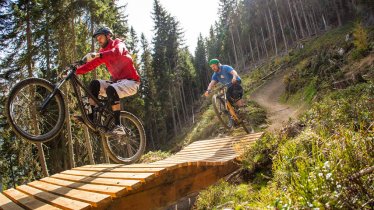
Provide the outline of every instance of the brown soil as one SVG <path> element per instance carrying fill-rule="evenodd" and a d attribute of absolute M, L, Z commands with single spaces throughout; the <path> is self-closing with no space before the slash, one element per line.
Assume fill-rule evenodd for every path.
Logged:
<path fill-rule="evenodd" d="M 283 80 L 284 74 L 285 76 L 285 71 L 281 71 L 276 73 L 273 77 L 268 80 L 254 91 L 251 96 L 251 100 L 255 101 L 267 111 L 267 115 L 269 122 L 269 126 L 267 129 L 268 131 L 272 131 L 280 129 L 284 123 L 290 119 L 295 119 L 301 111 L 302 107 L 294 107 L 290 105 L 281 103 L 280 98 L 285 91 L 285 86 Z"/>

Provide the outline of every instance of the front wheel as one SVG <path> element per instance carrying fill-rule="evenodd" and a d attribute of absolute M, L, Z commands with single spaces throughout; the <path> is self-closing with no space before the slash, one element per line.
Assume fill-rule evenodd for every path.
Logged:
<path fill-rule="evenodd" d="M 142 124 L 138 118 L 132 114 L 125 111 L 121 111 L 120 119 L 121 125 L 125 132 L 125 135 L 104 137 L 104 148 L 107 154 L 111 160 L 117 163 L 124 164 L 128 164 L 133 163 L 140 159 L 141 155 L 144 153 L 146 145 L 146 137 L 144 129 Z M 113 122 L 110 124 L 113 126 Z"/>
<path fill-rule="evenodd" d="M 232 128 L 233 125 L 232 120 L 230 114 L 226 108 L 225 102 L 223 98 L 216 94 L 212 96 L 212 102 L 214 110 L 219 120 L 226 129 L 228 129 Z"/>
<path fill-rule="evenodd" d="M 60 90 L 54 88 L 53 84 L 52 84 L 46 80 L 37 78 L 30 78 L 22 81 L 15 85 L 9 93 L 9 97 L 6 103 L 6 114 L 9 122 L 15 133 L 29 141 L 36 142 L 45 142 L 50 140 L 57 136 L 61 130 L 62 130 L 65 118 L 65 106 L 63 96 Z M 43 110 L 41 108 L 42 104 L 46 101 L 47 98 L 50 98 L 49 102 Z"/>

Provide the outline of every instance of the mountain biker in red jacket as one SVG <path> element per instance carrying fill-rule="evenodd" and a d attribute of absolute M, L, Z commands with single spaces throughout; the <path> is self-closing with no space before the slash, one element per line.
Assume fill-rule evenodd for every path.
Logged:
<path fill-rule="evenodd" d="M 101 80 L 93 80 L 90 84 L 89 88 L 91 92 L 96 98 L 100 95 L 108 97 L 112 104 L 112 109 L 114 113 L 116 126 L 112 132 L 115 133 L 121 133 L 122 129 L 120 126 L 120 99 L 126 97 L 136 94 L 140 84 L 140 78 L 134 66 L 132 58 L 123 42 L 119 39 L 112 39 L 110 35 L 114 35 L 109 27 L 102 27 L 95 31 L 92 37 L 97 40 L 101 48 L 98 53 L 88 53 L 83 59 L 86 63 L 77 69 L 76 74 L 84 74 L 93 70 L 102 64 L 105 64 L 111 76 L 111 81 Z M 88 99 L 93 111 L 96 104 L 92 99 Z M 93 120 L 93 112 L 88 116 Z"/>

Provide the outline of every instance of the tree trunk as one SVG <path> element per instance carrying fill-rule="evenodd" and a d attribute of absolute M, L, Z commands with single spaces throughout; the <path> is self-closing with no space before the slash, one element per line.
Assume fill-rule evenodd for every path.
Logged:
<path fill-rule="evenodd" d="M 182 106 L 184 118 L 185 123 L 188 119 L 187 112 L 187 108 L 186 99 L 184 91 L 184 84 L 182 79 L 181 83 L 182 84 L 180 89 L 179 87 L 180 96 L 181 95 L 182 102 Z"/>
<path fill-rule="evenodd" d="M 311 23 L 313 27 L 314 34 L 316 35 L 317 33 L 317 24 L 315 20 L 315 17 L 312 12 L 308 15 L 310 16 Z"/>
<path fill-rule="evenodd" d="M 236 65 L 234 66 L 238 66 L 239 62 L 238 61 L 237 51 L 236 49 L 235 42 L 232 30 L 232 28 L 233 27 L 229 26 L 229 31 L 230 33 L 233 46 L 233 48 L 235 59 L 235 63 Z"/>
<path fill-rule="evenodd" d="M 334 10 L 335 10 L 338 22 L 338 26 L 342 26 L 342 21 L 341 16 L 340 9 L 337 4 L 336 1 L 337 0 L 331 0 L 333 3 Z"/>
<path fill-rule="evenodd" d="M 287 40 L 285 35 L 284 30 L 283 22 L 280 15 L 278 7 L 277 0 L 274 0 L 277 13 L 280 25 L 282 35 L 284 43 L 286 54 L 288 51 L 288 45 Z"/>
<path fill-rule="evenodd" d="M 90 22 L 91 32 L 91 36 L 94 32 L 94 25 L 93 16 L 91 12 Z M 91 52 L 95 52 L 95 43 L 94 41 L 96 40 L 92 39 L 91 40 Z M 93 79 L 96 80 L 97 78 L 97 72 L 95 69 L 93 72 Z"/>
<path fill-rule="evenodd" d="M 263 41 L 263 46 L 265 50 L 267 58 L 268 56 L 269 58 L 269 56 L 266 44 L 265 37 L 264 39 L 263 27 L 261 27 L 261 33 Z"/>
<path fill-rule="evenodd" d="M 276 37 L 276 33 L 273 19 L 269 5 L 268 6 L 268 11 L 272 27 L 273 38 L 275 51 L 275 54 L 278 55 L 277 41 Z"/>
<path fill-rule="evenodd" d="M 87 150 L 89 161 L 90 164 L 93 165 L 95 164 L 93 152 L 92 145 L 89 132 L 87 126 L 83 126 L 85 142 L 85 145 Z"/>
<path fill-rule="evenodd" d="M 306 26 L 308 32 L 308 36 L 311 36 L 311 31 L 309 22 L 305 12 L 304 5 L 302 1 L 303 0 L 300 0 L 300 4 L 301 6 L 302 12 Z"/>
<path fill-rule="evenodd" d="M 328 29 L 328 25 L 325 18 L 324 14 L 322 14 L 322 18 L 324 26 L 325 31 L 329 30 Z"/>
<path fill-rule="evenodd" d="M 296 18 L 298 22 L 299 26 L 302 36 L 303 39 L 306 35 L 305 36 L 305 31 L 303 25 L 298 11 L 297 4 L 295 3 L 293 3 L 293 6 L 296 14 Z"/>
<path fill-rule="evenodd" d="M 68 144 L 68 148 L 69 158 L 70 168 L 74 168 L 75 167 L 74 154 L 73 140 L 72 135 L 71 122 L 70 118 L 69 103 L 70 105 L 69 98 L 69 85 L 66 83 L 64 87 L 66 95 L 66 124 L 67 128 Z M 73 58 L 74 58 L 76 50 L 75 49 L 75 38 L 74 29 L 73 31 L 72 36 L 72 42 L 74 45 L 74 47 L 72 53 Z M 70 19 L 72 20 L 71 27 L 73 30 L 74 22 L 72 21 L 74 21 L 73 17 Z M 63 49 L 66 50 L 66 48 Z"/>
<path fill-rule="evenodd" d="M 238 39 L 238 44 L 239 42 L 238 49 L 239 51 L 242 64 L 242 67 L 246 66 L 245 65 L 245 60 L 244 51 L 243 49 L 241 40 L 240 35 L 238 28 L 239 27 L 234 27 L 236 28 L 236 32 Z M 241 22 L 240 25 L 242 24 Z"/>
<path fill-rule="evenodd" d="M 89 132 L 87 126 L 83 125 L 82 128 L 83 128 L 85 145 L 87 151 L 90 164 L 95 164 L 94 159 L 92 146 Z M 76 53 L 77 55 L 76 48 L 76 40 L 75 29 L 74 18 L 74 14 L 72 11 L 71 17 L 72 25 L 71 23 L 72 33 L 72 43 L 73 41 L 72 48 L 73 49 L 72 60 L 74 60 L 74 62 L 77 58 Z M 70 163 L 74 165 L 75 165 L 74 159 L 73 162 L 74 163 L 70 162 Z M 73 156 L 75 155 L 73 154 L 69 154 Z M 69 144 L 73 142 L 71 142 L 69 141 Z M 70 150 L 69 153 L 71 152 Z M 70 149 L 70 145 L 69 146 Z M 71 147 L 73 147 L 72 145 Z M 71 159 L 73 159 L 72 157 Z M 91 46 L 92 48 L 92 45 Z"/>
<path fill-rule="evenodd" d="M 257 34 L 255 34 L 255 39 L 257 51 L 258 56 L 258 60 L 262 59 L 260 57 L 259 43 L 258 45 L 258 43 Z"/>
<path fill-rule="evenodd" d="M 173 126 L 174 136 L 177 136 L 177 127 L 175 115 L 174 105 L 173 101 L 173 97 L 171 91 L 171 87 L 169 84 L 169 91 L 168 89 L 170 101 L 171 104 L 170 107 L 172 114 Z"/>
<path fill-rule="evenodd" d="M 252 60 L 253 64 L 255 62 L 253 49 L 252 44 L 251 37 L 250 33 L 251 35 L 250 31 L 248 34 L 249 38 L 249 42 L 251 55 Z"/>
<path fill-rule="evenodd" d="M 70 168 L 74 168 L 75 167 L 74 154 L 73 142 L 72 135 L 71 123 L 69 107 L 70 102 L 69 101 L 69 84 L 65 84 L 62 91 L 66 93 L 65 97 L 66 107 L 66 114 L 67 140 L 68 147 L 69 159 Z"/>
<path fill-rule="evenodd" d="M 299 37 L 297 31 L 297 27 L 295 21 L 294 15 L 292 10 L 290 0 L 287 0 L 288 4 L 288 6 L 290 13 L 293 27 L 295 36 L 297 41 L 298 39 L 299 41 Z"/>
<path fill-rule="evenodd" d="M 180 86 L 178 88 L 179 84 L 176 88 L 177 93 L 176 93 L 174 93 L 172 98 L 174 101 L 176 110 L 177 124 L 179 131 L 183 130 L 182 129 L 182 120 L 180 115 L 180 111 L 181 112 L 179 108 L 181 107 L 179 106 L 182 106 L 180 94 L 178 99 L 177 97 L 177 95 L 179 91 Z M 179 100 L 179 104 L 178 102 Z"/>
<path fill-rule="evenodd" d="M 148 138 L 152 145 L 152 150 L 155 150 L 155 148 L 156 150 L 153 136 L 154 128 L 153 123 L 152 121 L 148 121 L 149 123 L 148 127 L 149 126 L 148 132 L 150 134 L 146 137 Z"/>
<path fill-rule="evenodd" d="M 272 38 L 272 33 L 269 22 L 267 14 L 267 12 L 268 11 L 264 10 L 264 14 L 267 27 L 268 32 L 268 36 L 269 40 L 273 39 Z M 270 41 L 271 45 L 273 52 L 275 52 L 275 50 L 274 43 L 271 41 Z"/>
<path fill-rule="evenodd" d="M 26 11 L 27 9 L 26 20 L 26 29 L 27 49 L 27 63 L 28 75 L 29 77 L 33 77 L 32 56 L 32 36 L 31 25 L 30 12 L 29 3 L 28 1 Z M 38 150 L 39 161 L 41 165 L 43 176 L 49 176 L 45 157 L 43 148 L 42 143 L 36 143 Z M 36 104 L 35 107 L 30 107 L 28 107 L 34 111 L 31 111 L 31 112 L 33 116 L 34 124 L 33 122 L 35 132 L 40 134 L 39 130 L 36 125 L 37 125 L 36 120 L 36 113 L 34 109 L 35 108 L 36 108 Z"/>
<path fill-rule="evenodd" d="M 49 24 L 50 26 L 49 18 L 49 14 L 50 13 L 46 12 L 46 24 L 45 33 L 46 49 L 46 67 L 47 73 L 51 72 L 50 69 L 51 62 L 50 55 L 50 41 Z M 48 7 L 49 9 L 49 4 Z"/>

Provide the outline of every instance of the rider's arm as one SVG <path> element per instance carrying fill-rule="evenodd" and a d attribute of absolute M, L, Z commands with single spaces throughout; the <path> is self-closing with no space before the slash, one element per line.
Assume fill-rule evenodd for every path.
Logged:
<path fill-rule="evenodd" d="M 100 65 L 104 63 L 104 60 L 100 57 L 98 58 L 96 58 L 79 67 L 76 72 L 77 75 L 84 74 L 90 71 L 91 71 Z"/>
<path fill-rule="evenodd" d="M 235 71 L 237 70 L 233 70 L 230 72 L 233 76 L 233 80 L 237 80 L 238 76 L 239 77 L 237 72 Z"/>
<path fill-rule="evenodd" d="M 207 90 L 209 93 L 212 89 L 217 83 L 217 81 L 216 80 L 212 80 L 208 86 Z"/>

